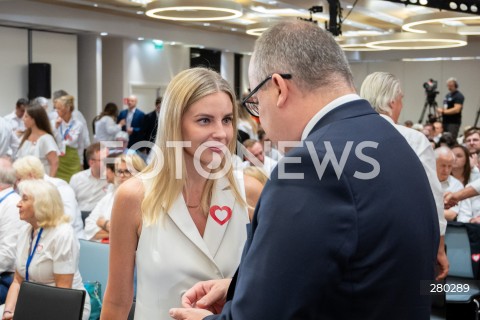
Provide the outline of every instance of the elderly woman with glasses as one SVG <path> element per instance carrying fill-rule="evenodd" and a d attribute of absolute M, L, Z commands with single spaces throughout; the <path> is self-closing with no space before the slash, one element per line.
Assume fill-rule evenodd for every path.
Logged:
<path fill-rule="evenodd" d="M 107 164 L 106 176 L 108 181 L 115 184 L 115 188 L 101 199 L 85 221 L 85 235 L 86 239 L 107 242 L 109 237 L 110 229 L 110 218 L 116 189 L 124 182 L 131 178 L 133 174 L 142 171 L 146 165 L 144 161 L 136 154 L 126 155 L 123 154 L 115 158 L 115 164 L 113 168 Z"/>
<path fill-rule="evenodd" d="M 73 229 L 68 222 L 69 218 L 64 212 L 62 200 L 59 192 L 53 184 L 43 180 L 23 180 L 18 186 L 21 198 L 17 205 L 19 212 L 20 219 L 28 223 L 20 228 L 17 242 L 15 272 L 14 279 L 8 293 L 3 314 L 2 320 L 13 319 L 21 283 L 25 280 L 57 287 L 85 290 L 78 267 L 79 257 L 79 245 Z M 82 319 L 87 320 L 90 314 L 90 300 L 87 294 Z"/>

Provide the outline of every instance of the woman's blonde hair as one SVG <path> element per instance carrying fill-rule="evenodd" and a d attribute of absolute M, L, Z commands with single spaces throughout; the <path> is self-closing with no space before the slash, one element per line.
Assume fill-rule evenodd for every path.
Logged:
<path fill-rule="evenodd" d="M 19 183 L 18 188 L 21 195 L 26 195 L 33 198 L 33 205 L 35 217 L 39 226 L 44 228 L 55 227 L 63 223 L 67 223 L 69 221 L 69 217 L 64 214 L 64 206 L 58 189 L 51 183 L 44 180 L 33 179 L 31 180 L 24 180 Z"/>
<path fill-rule="evenodd" d="M 253 178 L 254 178 L 260 182 L 263 186 L 267 183 L 268 179 L 268 175 L 265 170 L 259 167 L 255 166 L 248 166 L 243 169 L 244 174 Z"/>
<path fill-rule="evenodd" d="M 64 95 L 66 96 L 62 96 L 59 98 L 58 99 L 62 104 L 70 109 L 70 112 L 73 112 L 75 108 L 74 103 L 74 97 L 70 95 Z"/>
<path fill-rule="evenodd" d="M 233 119 L 232 123 L 234 135 L 236 133 L 238 117 L 234 92 L 228 83 L 217 72 L 204 68 L 192 68 L 181 72 L 173 78 L 166 90 L 160 111 L 156 145 L 163 156 L 163 165 L 159 173 L 153 176 L 145 185 L 145 197 L 142 204 L 143 221 L 148 225 L 156 222 L 161 215 L 167 213 L 181 192 L 186 182 L 186 169 L 182 151 L 182 175 L 178 179 L 176 173 L 175 148 L 167 147 L 167 141 L 183 141 L 181 126 L 183 116 L 189 109 L 192 104 L 211 94 L 222 92 L 228 95 L 232 104 Z M 214 184 L 214 179 L 208 179 L 201 200 L 201 207 L 204 212 L 208 212 Z M 232 191 L 239 202 L 246 205 L 241 196 L 234 178 L 231 166 L 225 175 L 229 181 Z M 157 157 L 153 157 L 152 161 L 143 172 L 146 174 L 158 171 L 158 166 L 162 165 Z M 227 147 L 229 151 L 233 156 L 236 146 L 236 139 L 232 138 Z M 224 165 L 228 155 L 222 160 Z"/>
<path fill-rule="evenodd" d="M 45 174 L 44 167 L 39 158 L 32 156 L 26 156 L 16 160 L 13 164 L 14 169 L 17 177 L 21 179 L 31 179 L 29 178 L 38 179 L 43 179 Z"/>
<path fill-rule="evenodd" d="M 123 162 L 127 164 L 127 169 L 130 165 L 138 172 L 140 172 L 145 169 L 146 165 L 145 161 L 139 156 L 136 154 L 121 154 L 115 158 L 115 168 L 116 168 Z M 131 172 L 134 173 L 136 172 Z"/>

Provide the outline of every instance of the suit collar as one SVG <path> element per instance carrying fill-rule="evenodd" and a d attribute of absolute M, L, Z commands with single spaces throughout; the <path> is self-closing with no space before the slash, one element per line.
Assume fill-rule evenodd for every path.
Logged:
<path fill-rule="evenodd" d="M 210 210 L 208 214 L 207 222 L 203 239 L 200 235 L 197 228 L 190 215 L 182 194 L 178 196 L 169 212 L 169 216 L 183 234 L 206 256 L 216 265 L 214 259 L 222 243 L 226 231 L 233 216 L 234 206 L 236 205 L 234 196 L 230 189 L 228 181 L 225 177 L 215 181 Z M 228 210 L 230 210 L 230 218 L 226 221 L 228 214 Z"/>
<path fill-rule="evenodd" d="M 356 100 L 345 103 L 337 107 L 333 110 L 324 115 L 315 125 L 311 131 L 310 131 L 309 135 L 323 127 L 336 121 L 351 118 L 368 115 L 370 114 L 379 116 L 378 114 L 371 106 L 367 100 L 361 99 L 360 100 Z"/>

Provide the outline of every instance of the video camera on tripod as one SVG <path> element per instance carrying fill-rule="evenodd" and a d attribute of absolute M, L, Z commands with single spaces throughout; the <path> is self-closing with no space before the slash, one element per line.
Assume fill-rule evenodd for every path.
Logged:
<path fill-rule="evenodd" d="M 430 78 L 428 81 L 423 84 L 427 98 L 427 100 L 428 104 L 432 104 L 435 102 L 436 96 L 436 95 L 440 93 L 437 90 L 438 81 L 435 80 Z"/>

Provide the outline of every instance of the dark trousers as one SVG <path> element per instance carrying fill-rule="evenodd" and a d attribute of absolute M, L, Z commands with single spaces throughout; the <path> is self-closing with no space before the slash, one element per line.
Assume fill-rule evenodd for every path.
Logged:
<path fill-rule="evenodd" d="M 455 140 L 456 139 L 457 139 L 460 126 L 460 124 L 452 123 L 444 123 L 443 126 L 445 132 L 450 132 Z"/>
<path fill-rule="evenodd" d="M 5 303 L 6 298 L 8 291 L 9 288 L 13 280 L 14 273 L 6 272 L 1 274 L 0 275 L 0 305 Z"/>

